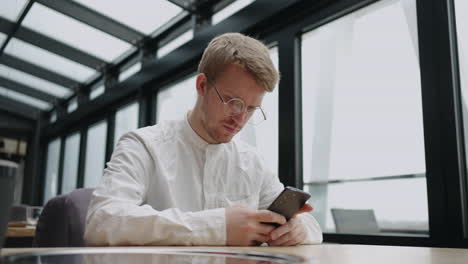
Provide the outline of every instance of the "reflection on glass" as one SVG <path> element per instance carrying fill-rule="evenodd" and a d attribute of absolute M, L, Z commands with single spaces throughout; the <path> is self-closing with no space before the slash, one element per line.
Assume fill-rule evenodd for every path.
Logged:
<path fill-rule="evenodd" d="M 115 124 L 114 147 L 122 135 L 123 135 L 127 132 L 134 130 L 138 128 L 139 116 L 139 103 L 135 102 L 117 111 L 115 119 Z"/>
<path fill-rule="evenodd" d="M 0 76 L 19 83 L 26 85 L 30 87 L 52 95 L 59 97 L 65 97 L 71 94 L 71 90 L 56 84 L 23 72 L 0 64 Z"/>
<path fill-rule="evenodd" d="M 107 122 L 102 121 L 88 128 L 86 150 L 84 184 L 84 188 L 93 188 L 98 185 L 100 180 L 103 173 L 105 162 L 105 158 L 107 131 Z"/>
<path fill-rule="evenodd" d="M 137 5 L 133 1 L 123 0 L 78 0 L 76 1 L 107 16 L 114 19 L 147 35 L 148 35 L 167 22 L 173 17 L 183 10 L 169 1 L 139 0 Z M 128 11 L 132 9 L 132 13 Z"/>
<path fill-rule="evenodd" d="M 79 82 L 84 82 L 94 74 L 95 70 L 50 52 L 15 38 L 12 38 L 6 48 L 4 52 L 33 64 L 40 66 L 57 73 Z"/>
<path fill-rule="evenodd" d="M 83 51 L 91 54 L 108 62 L 112 62 L 119 56 L 131 48 L 131 45 L 123 41 L 85 24 L 72 18 L 57 12 L 42 5 L 36 2 L 32 7 L 22 23 L 22 25 L 74 47 Z"/>
<path fill-rule="evenodd" d="M 414 0 L 381 1 L 318 28 L 302 36 L 303 167 L 305 188 L 311 192 L 315 206 L 314 215 L 325 231 L 330 232 L 336 230 L 330 208 L 353 209 L 369 209 L 374 211 L 379 227 L 389 230 L 402 230 L 406 232 L 427 230 L 427 198 L 425 180 L 425 164 L 421 93 L 416 22 L 416 8 Z M 391 179 L 374 180 L 385 176 Z"/>
<path fill-rule="evenodd" d="M 246 124 L 240 132 L 238 136 L 243 140 L 253 146 L 255 146 L 265 160 L 266 163 L 270 170 L 276 173 L 278 170 L 278 90 L 279 90 L 277 85 L 272 93 L 266 93 L 262 102 L 262 107 L 266 114 L 266 120 L 256 126 Z M 278 49 L 276 47 L 270 49 L 270 55 L 276 69 L 278 69 Z"/>
<path fill-rule="evenodd" d="M 157 100 L 157 111 L 156 109 L 157 123 L 165 120 L 181 120 L 185 118 L 185 114 L 193 108 L 195 104 L 197 96 L 196 89 L 196 75 L 192 75 L 186 79 L 172 86 L 165 89 L 158 93 Z"/>
<path fill-rule="evenodd" d="M 50 199 L 57 195 L 58 185 L 58 175 L 60 155 L 60 150 L 61 142 L 59 138 L 49 142 L 47 151 L 46 170 L 44 189 L 44 201 L 43 199 L 44 204 Z"/>
<path fill-rule="evenodd" d="M 77 185 L 78 164 L 79 160 L 80 140 L 80 134 L 77 132 L 67 137 L 65 141 L 64 161 L 62 175 L 62 186 L 61 193 L 68 193 L 76 189 Z"/>
<path fill-rule="evenodd" d="M 38 108 L 42 110 L 46 110 L 51 109 L 52 105 L 48 103 L 38 99 L 7 89 L 0 86 L 0 95 L 28 105 Z"/>

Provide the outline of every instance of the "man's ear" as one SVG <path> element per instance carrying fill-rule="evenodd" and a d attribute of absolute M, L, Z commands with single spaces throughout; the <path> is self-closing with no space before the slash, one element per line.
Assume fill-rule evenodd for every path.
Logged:
<path fill-rule="evenodd" d="M 203 73 L 199 73 L 196 79 L 196 84 L 197 94 L 200 96 L 204 96 L 207 90 L 208 82 L 206 75 Z"/>

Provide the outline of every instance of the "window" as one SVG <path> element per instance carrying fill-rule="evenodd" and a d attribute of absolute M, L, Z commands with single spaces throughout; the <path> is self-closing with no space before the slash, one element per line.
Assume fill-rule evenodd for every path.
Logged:
<path fill-rule="evenodd" d="M 5 97 L 10 98 L 16 101 L 38 108 L 42 110 L 49 110 L 52 106 L 52 105 L 48 103 L 38 99 L 34 97 L 32 97 L 4 88 L 0 86 L 0 95 L 4 96 Z"/>
<path fill-rule="evenodd" d="M 2 7 L 0 10 L 0 16 L 4 17 L 13 22 L 15 22 L 19 17 L 22 11 L 25 7 L 28 1 L 26 0 L 7 0 L 7 3 L 3 2 Z"/>
<path fill-rule="evenodd" d="M 95 124 L 88 129 L 85 165 L 84 178 L 84 188 L 92 188 L 98 185 L 100 180 L 103 173 L 105 162 L 107 124 L 104 120 L 96 124 Z"/>
<path fill-rule="evenodd" d="M 196 75 L 192 75 L 186 79 L 170 87 L 159 92 L 157 98 L 157 108 L 156 112 L 157 118 L 157 123 L 165 120 L 180 120 L 185 118 L 185 114 L 194 107 L 196 100 L 197 96 L 196 89 Z"/>
<path fill-rule="evenodd" d="M 250 4 L 256 0 L 235 0 L 235 1 L 221 10 L 215 14 L 213 16 L 212 20 L 212 24 L 215 25 L 219 23 L 237 12 Z"/>
<path fill-rule="evenodd" d="M 5 49 L 5 53 L 9 54 L 13 56 L 47 69 L 72 79 L 79 82 L 86 82 L 95 72 L 95 70 L 50 52 L 15 38 L 12 38 Z"/>
<path fill-rule="evenodd" d="M 124 81 L 125 80 L 131 76 L 139 71 L 140 71 L 141 67 L 141 63 L 139 62 L 133 65 L 126 70 L 120 73 L 119 77 L 118 78 L 120 82 Z"/>
<path fill-rule="evenodd" d="M 67 112 L 70 113 L 74 111 L 78 108 L 78 104 L 76 96 L 75 98 L 74 98 L 70 100 L 67 108 Z"/>
<path fill-rule="evenodd" d="M 58 175 L 60 156 L 60 152 L 61 142 L 59 138 L 58 138 L 50 142 L 49 142 L 47 151 L 46 172 L 45 177 L 44 194 L 44 198 L 43 202 L 44 204 L 50 199 L 57 195 L 58 185 Z"/>
<path fill-rule="evenodd" d="M 85 24 L 79 21 L 48 8 L 36 2 L 32 7 L 25 18 L 22 25 L 65 43 L 71 46 L 79 49 L 91 54 L 108 62 L 112 62 L 122 54 L 130 49 L 132 45 Z"/>
<path fill-rule="evenodd" d="M 177 14 L 183 10 L 169 1 L 140 0 L 137 5 L 133 2 L 125 0 L 101 0 L 97 1 L 93 0 L 76 0 L 80 3 L 103 14 L 127 25 L 147 35 L 148 35 L 177 15 Z M 128 11 L 132 9 L 132 13 Z"/>
<path fill-rule="evenodd" d="M 105 90 L 105 86 L 103 85 L 100 86 L 94 89 L 90 92 L 90 100 L 92 100 L 96 98 L 102 94 L 103 94 Z"/>
<path fill-rule="evenodd" d="M 129 105 L 128 105 L 117 111 L 115 120 L 115 124 L 114 147 L 122 135 L 123 135 L 127 132 L 134 130 L 138 128 L 139 116 L 139 103 L 135 102 Z"/>
<path fill-rule="evenodd" d="M 62 173 L 62 184 L 61 193 L 68 193 L 74 190 L 77 186 L 78 164 L 79 160 L 80 144 L 80 135 L 78 132 L 68 136 L 65 140 L 64 161 Z"/>
<path fill-rule="evenodd" d="M 157 52 L 157 57 L 160 58 L 168 54 L 179 47 L 191 40 L 193 38 L 194 32 L 193 30 L 188 30 L 176 38 L 172 40 L 160 48 Z"/>
<path fill-rule="evenodd" d="M 22 84 L 26 85 L 30 87 L 52 95 L 59 97 L 65 97 L 71 95 L 71 90 L 67 88 L 60 86 L 56 84 L 34 76 L 4 65 L 0 65 L 0 76 Z"/>
<path fill-rule="evenodd" d="M 264 159 L 270 170 L 276 173 L 278 170 L 278 87 L 277 85 L 272 93 L 267 92 L 263 100 L 262 105 L 266 115 L 267 120 L 255 126 L 248 124 L 246 124 L 239 134 L 238 137 L 251 145 L 256 147 Z M 270 49 L 270 54 L 275 67 L 278 69 L 278 48 L 276 47 Z"/>
<path fill-rule="evenodd" d="M 325 232 L 336 232 L 336 224 L 332 218 L 331 209 L 350 209 L 359 214 L 365 209 L 370 210 L 375 217 L 380 232 L 397 232 L 428 233 L 428 213 L 425 172 L 425 160 L 421 94 L 415 0 L 381 1 L 315 29 L 302 36 L 302 93 L 303 127 L 303 156 L 304 188 L 310 192 L 316 208 L 313 212 Z"/>

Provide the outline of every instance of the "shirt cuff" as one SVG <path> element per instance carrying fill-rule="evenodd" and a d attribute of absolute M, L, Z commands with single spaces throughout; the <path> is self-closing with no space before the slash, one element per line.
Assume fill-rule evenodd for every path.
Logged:
<path fill-rule="evenodd" d="M 217 208 L 198 212 L 188 213 L 188 217 L 189 217 L 192 224 L 192 230 L 190 240 L 192 245 L 226 245 L 226 233 L 225 208 Z"/>

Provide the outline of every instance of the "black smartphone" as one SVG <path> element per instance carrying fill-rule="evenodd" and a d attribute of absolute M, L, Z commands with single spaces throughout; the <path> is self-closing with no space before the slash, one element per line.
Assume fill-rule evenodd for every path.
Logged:
<path fill-rule="evenodd" d="M 310 194 L 302 190 L 293 187 L 287 186 L 280 194 L 272 203 L 268 208 L 268 210 L 278 213 L 284 216 L 288 220 L 303 206 L 310 197 Z M 279 224 L 273 224 L 278 225 Z"/>

